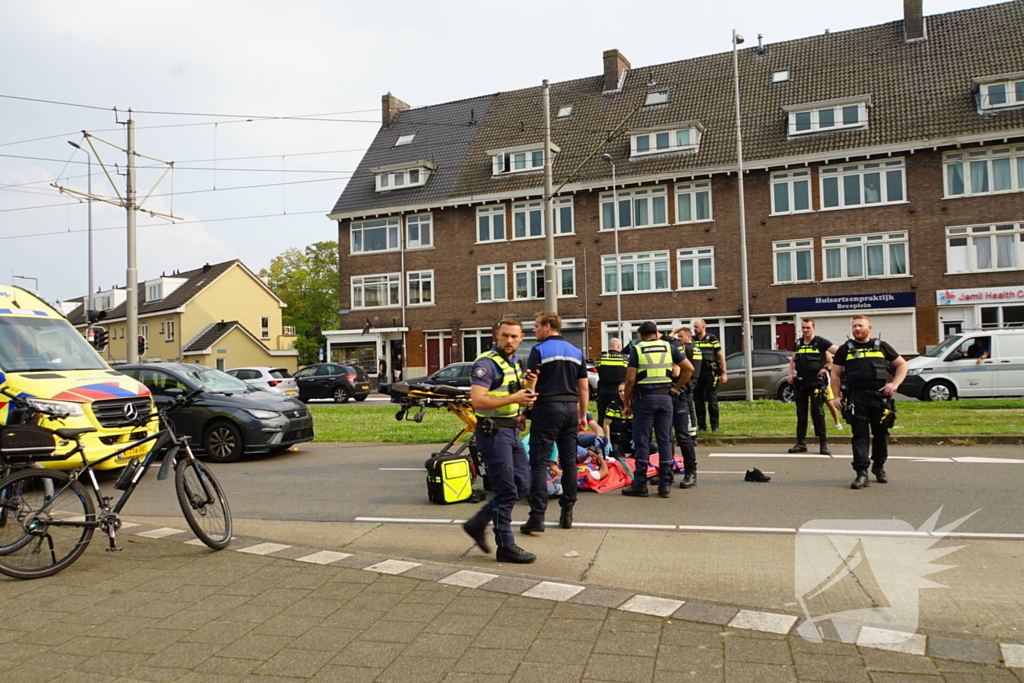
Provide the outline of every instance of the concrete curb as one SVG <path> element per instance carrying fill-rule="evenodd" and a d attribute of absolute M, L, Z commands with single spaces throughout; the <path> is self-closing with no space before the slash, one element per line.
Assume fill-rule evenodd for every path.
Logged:
<path fill-rule="evenodd" d="M 953 446 L 976 445 L 1021 445 L 1024 441 L 1024 434 L 981 435 L 973 434 L 913 435 L 903 435 L 895 434 L 890 437 L 890 445 L 944 445 Z M 733 437 L 717 436 L 699 437 L 698 446 L 703 447 L 755 444 L 785 444 L 792 445 L 795 437 L 791 435 L 781 436 L 765 436 Z M 834 443 L 849 441 L 851 433 L 847 431 L 829 433 L 829 440 Z"/>

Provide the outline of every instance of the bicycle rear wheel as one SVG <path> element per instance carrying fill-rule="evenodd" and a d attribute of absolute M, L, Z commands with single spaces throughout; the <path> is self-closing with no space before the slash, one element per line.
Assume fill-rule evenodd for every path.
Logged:
<path fill-rule="evenodd" d="M 75 561 L 86 550 L 95 528 L 83 524 L 96 522 L 95 507 L 86 490 L 64 472 L 39 469 L 23 469 L 0 481 L 0 505 L 3 509 L 2 522 L 0 526 L 0 573 L 16 578 L 27 579 L 46 577 L 61 571 Z"/>
<path fill-rule="evenodd" d="M 180 506 L 187 522 L 198 538 L 206 545 L 213 549 L 223 549 L 229 544 L 232 532 L 232 520 L 229 506 L 221 485 L 210 470 L 202 462 L 186 457 L 178 462 L 175 473 L 175 486 Z"/>

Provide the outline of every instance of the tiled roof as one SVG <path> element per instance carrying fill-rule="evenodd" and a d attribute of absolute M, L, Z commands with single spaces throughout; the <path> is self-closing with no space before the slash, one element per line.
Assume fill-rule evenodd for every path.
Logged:
<path fill-rule="evenodd" d="M 963 136 L 1024 130 L 1024 109 L 979 115 L 977 111 L 972 78 L 1024 70 L 1024 2 L 1017 1 L 927 17 L 927 40 L 905 43 L 902 20 L 854 30 L 820 35 L 738 51 L 745 163 L 766 167 L 774 160 L 853 152 Z M 556 187 L 639 105 L 639 109 L 625 128 L 634 129 L 697 119 L 705 129 L 697 152 L 656 155 L 631 161 L 629 135 L 619 136 L 604 150 L 612 155 L 620 178 L 678 173 L 682 176 L 725 170 L 735 165 L 735 121 L 732 52 L 631 69 L 619 92 L 604 94 L 602 75 L 551 85 L 552 113 L 565 104 L 574 104 L 571 116 L 552 120 L 553 142 L 562 149 L 554 164 Z M 335 213 L 380 209 L 500 193 L 535 190 L 543 184 L 539 172 L 493 178 L 486 150 L 542 142 L 541 88 L 536 87 L 490 95 L 487 110 L 477 108 L 480 125 L 461 130 L 460 147 L 447 158 L 437 157 L 438 179 L 457 170 L 457 179 L 442 192 L 439 184 L 418 194 L 373 193 L 373 180 L 366 169 L 387 163 L 383 157 L 400 131 L 383 128 L 335 208 Z M 871 96 L 868 128 L 788 138 L 786 106 L 867 94 Z M 573 182 L 597 183 L 611 176 L 607 162 L 595 157 L 580 172 Z M 669 89 L 669 103 L 647 107 L 641 106 L 649 91 Z M 789 81 L 772 84 L 772 71 L 790 69 Z M 399 121 L 414 113 L 466 105 L 453 103 L 402 114 Z M 440 145 L 447 130 L 442 128 L 435 138 Z M 406 150 L 409 161 L 423 151 Z"/>
<path fill-rule="evenodd" d="M 236 326 L 244 328 L 239 321 L 232 321 L 226 322 L 222 321 L 212 325 L 183 349 L 183 353 L 196 352 L 200 352 L 210 347 L 214 344 Z"/>

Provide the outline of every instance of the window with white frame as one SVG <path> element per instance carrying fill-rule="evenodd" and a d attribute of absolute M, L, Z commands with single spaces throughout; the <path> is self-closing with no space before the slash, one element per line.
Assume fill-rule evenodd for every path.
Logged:
<path fill-rule="evenodd" d="M 148 323 L 139 323 L 139 335 L 143 337 L 148 341 L 149 338 L 148 333 Z"/>
<path fill-rule="evenodd" d="M 109 310 L 112 306 L 112 297 L 109 295 L 102 295 L 94 297 L 94 303 L 98 308 L 98 310 Z"/>
<path fill-rule="evenodd" d="M 407 238 L 406 248 L 411 249 L 428 247 L 432 246 L 432 214 L 425 214 L 411 215 L 406 218 Z"/>
<path fill-rule="evenodd" d="M 908 259 L 908 241 L 906 232 L 894 232 L 822 238 L 822 251 L 825 280 L 857 279 L 904 276 L 909 274 Z"/>
<path fill-rule="evenodd" d="M 669 291 L 671 287 L 669 272 L 670 268 L 670 252 L 666 251 L 620 254 L 617 264 L 615 254 L 602 256 L 603 286 L 603 294 L 612 294 L 620 290 L 624 293 L 633 293 Z"/>
<path fill-rule="evenodd" d="M 976 150 L 951 152 L 944 155 L 944 188 L 946 197 L 972 196 L 1019 190 L 1024 190 L 1024 146 L 1015 146 Z"/>
<path fill-rule="evenodd" d="M 505 241 L 506 237 L 505 230 L 506 213 L 505 204 L 495 206 L 479 207 L 477 210 L 477 242 Z"/>
<path fill-rule="evenodd" d="M 155 284 L 147 285 L 146 290 L 146 302 L 161 300 L 163 298 L 162 291 L 162 283 L 157 283 Z"/>
<path fill-rule="evenodd" d="M 543 170 L 544 164 L 543 144 L 539 144 L 496 150 L 491 150 L 487 152 L 492 158 L 492 174 L 496 176 L 516 173 Z"/>
<path fill-rule="evenodd" d="M 433 169 L 430 165 L 423 165 L 376 169 L 372 171 L 375 175 L 377 192 L 382 192 L 422 186 L 426 183 Z"/>
<path fill-rule="evenodd" d="M 165 331 L 165 341 L 169 342 L 174 341 L 175 337 L 175 320 L 166 320 Z"/>
<path fill-rule="evenodd" d="M 351 293 L 353 309 L 378 308 L 400 305 L 400 292 L 401 288 L 400 273 L 379 274 L 356 276 L 351 276 Z"/>
<path fill-rule="evenodd" d="M 270 317 L 261 317 L 261 339 L 270 339 Z"/>
<path fill-rule="evenodd" d="M 399 236 L 400 218 L 388 218 L 356 222 L 352 223 L 350 233 L 350 253 L 355 254 L 388 251 L 394 251 L 399 249 Z"/>
<path fill-rule="evenodd" d="M 513 267 L 514 293 L 514 299 L 539 299 L 545 297 L 545 282 L 544 261 L 514 263 Z M 558 288 L 557 297 L 575 297 L 575 259 L 564 259 L 555 261 L 556 271 L 556 280 Z"/>
<path fill-rule="evenodd" d="M 677 223 L 688 223 L 712 220 L 711 199 L 711 181 L 705 181 L 682 184 L 676 184 L 675 189 L 676 195 Z"/>
<path fill-rule="evenodd" d="M 407 304 L 410 306 L 434 304 L 434 270 L 424 270 L 422 271 L 411 271 L 407 273 Z"/>
<path fill-rule="evenodd" d="M 570 104 L 560 107 L 557 112 L 556 118 L 563 118 L 567 117 L 571 115 L 573 110 L 573 105 Z"/>
<path fill-rule="evenodd" d="M 513 204 L 512 209 L 513 239 L 522 239 L 540 237 L 544 236 L 543 219 L 543 201 L 532 201 Z"/>
<path fill-rule="evenodd" d="M 415 136 L 415 132 L 410 134 L 406 134 L 400 135 L 396 141 L 394 146 L 404 146 L 412 143 Z"/>
<path fill-rule="evenodd" d="M 771 174 L 772 204 L 772 214 L 788 214 L 811 211 L 811 193 L 810 189 L 811 175 L 810 170 L 802 170 L 798 171 L 784 171 Z"/>
<path fill-rule="evenodd" d="M 478 281 L 478 302 L 499 301 L 504 301 L 508 300 L 506 285 L 507 285 L 507 264 L 495 264 L 493 265 L 483 265 L 477 267 Z"/>
<path fill-rule="evenodd" d="M 989 110 L 1024 106 L 1024 71 L 1013 74 L 1008 74 L 1004 77 L 989 77 L 983 80 L 987 82 L 979 82 L 979 110 L 984 111 Z"/>
<path fill-rule="evenodd" d="M 684 127 L 650 131 L 648 130 L 631 133 L 631 153 L 632 157 L 654 154 L 658 154 L 696 149 L 700 139 L 700 129 L 695 126 Z"/>
<path fill-rule="evenodd" d="M 773 242 L 774 266 L 774 283 L 779 284 L 814 282 L 813 247 L 813 239 L 797 240 Z"/>
<path fill-rule="evenodd" d="M 714 247 L 703 247 L 699 248 L 677 249 L 678 281 L 678 286 L 681 290 L 714 288 Z"/>
<path fill-rule="evenodd" d="M 790 137 L 794 136 L 848 129 L 866 128 L 868 124 L 868 98 L 848 98 L 846 99 L 784 107 L 788 114 L 788 130 Z"/>
<path fill-rule="evenodd" d="M 648 227 L 668 224 L 667 209 L 667 192 L 665 187 L 655 187 L 644 189 L 601 193 L 602 222 L 601 229 L 608 230 L 619 228 Z M 618 202 L 617 217 L 613 208 L 617 196 Z"/>
<path fill-rule="evenodd" d="M 904 160 L 895 159 L 882 162 L 874 162 L 826 167 L 819 170 L 819 178 L 822 210 L 848 208 L 881 204 L 900 203 L 906 201 Z"/>
<path fill-rule="evenodd" d="M 574 234 L 574 206 L 572 197 L 553 199 L 554 225 L 554 232 L 556 236 L 559 235 Z"/>
<path fill-rule="evenodd" d="M 947 273 L 965 273 L 1024 269 L 1024 223 L 1009 223 L 1004 224 L 952 227 L 947 229 Z"/>
<path fill-rule="evenodd" d="M 645 106 L 649 106 L 667 103 L 669 99 L 669 90 L 661 90 L 659 91 L 654 91 L 647 94 L 645 98 Z"/>
<path fill-rule="evenodd" d="M 777 70 L 772 72 L 771 82 L 776 83 L 785 82 L 790 80 L 790 69 L 783 69 L 781 70 Z"/>

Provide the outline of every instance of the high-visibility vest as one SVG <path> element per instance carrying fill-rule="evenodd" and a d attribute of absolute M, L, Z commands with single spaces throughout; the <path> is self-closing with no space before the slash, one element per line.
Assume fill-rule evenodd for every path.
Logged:
<path fill-rule="evenodd" d="M 845 379 L 850 389 L 855 391 L 876 390 L 881 388 L 892 379 L 888 362 L 880 348 L 880 340 L 875 339 L 869 348 L 858 348 L 852 339 L 846 343 L 847 355 L 844 366 Z"/>
<path fill-rule="evenodd" d="M 642 387 L 671 384 L 672 354 L 672 347 L 668 342 L 660 340 L 638 341 L 634 345 L 638 355 L 637 384 Z"/>
<path fill-rule="evenodd" d="M 511 364 L 499 353 L 493 349 L 480 354 L 477 359 L 487 358 L 494 362 L 502 374 L 502 382 L 497 388 L 491 389 L 487 392 L 488 396 L 499 398 L 508 397 L 522 388 L 522 382 L 519 370 L 520 366 L 518 359 Z M 479 416 L 502 418 L 515 418 L 519 416 L 521 405 L 512 403 L 493 409 L 474 409 L 475 414 Z"/>
<path fill-rule="evenodd" d="M 721 345 L 717 338 L 710 334 L 706 333 L 703 339 L 698 339 L 694 338 L 694 347 L 701 351 L 703 360 L 700 375 L 718 374 L 719 370 L 718 363 L 717 351 L 721 349 Z"/>
<path fill-rule="evenodd" d="M 819 338 L 816 336 L 809 342 L 805 342 L 801 339 L 796 348 L 794 358 L 795 369 L 798 377 L 809 379 L 813 379 L 825 364 L 825 359 L 824 354 L 818 347 L 817 343 Z"/>
<path fill-rule="evenodd" d="M 616 386 L 624 381 L 628 362 L 627 355 L 619 351 L 605 351 L 600 354 L 595 363 L 599 379 L 599 385 L 610 386 Z"/>

